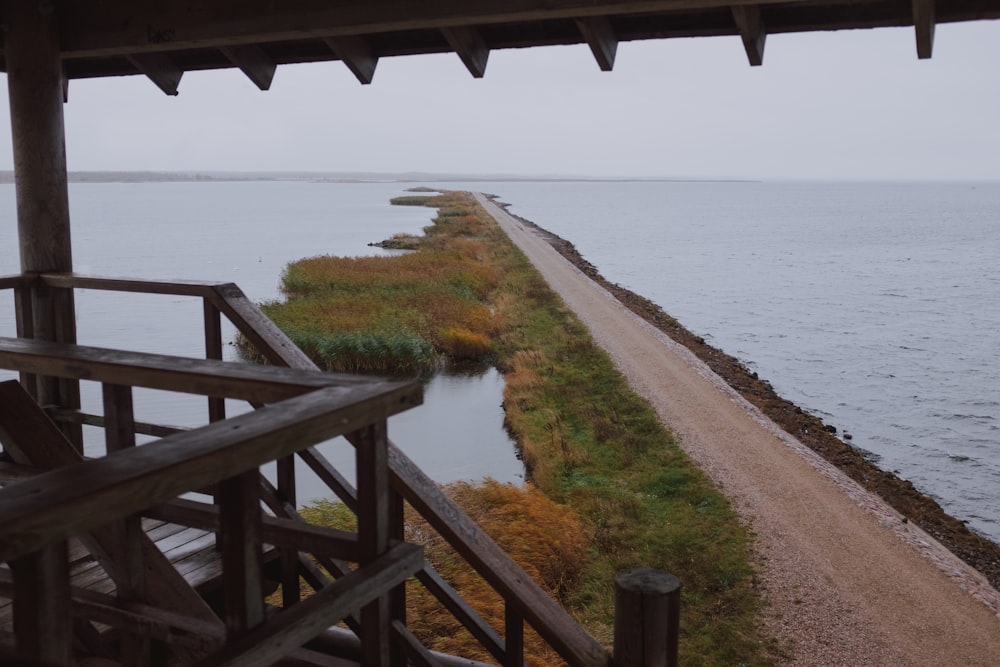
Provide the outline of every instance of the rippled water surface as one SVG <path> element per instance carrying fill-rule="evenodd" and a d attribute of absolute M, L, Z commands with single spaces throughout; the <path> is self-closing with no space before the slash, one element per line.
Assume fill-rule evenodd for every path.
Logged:
<path fill-rule="evenodd" d="M 853 443 L 877 456 L 880 465 L 910 480 L 980 532 L 1000 541 L 1000 184 L 644 183 L 497 183 L 468 185 L 497 194 L 517 213 L 573 242 L 606 277 L 650 298 L 690 328 L 756 370 L 784 396 L 853 435 Z"/>

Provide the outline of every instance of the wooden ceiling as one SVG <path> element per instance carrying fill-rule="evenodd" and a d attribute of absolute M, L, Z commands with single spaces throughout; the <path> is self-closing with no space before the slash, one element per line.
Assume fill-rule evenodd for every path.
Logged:
<path fill-rule="evenodd" d="M 519 0 L 74 0 L 52 0 L 39 3 L 56 13 L 64 69 L 68 79 L 144 74 L 168 94 L 175 94 L 184 71 L 237 67 L 262 89 L 268 89 L 277 64 L 341 60 L 362 83 L 371 83 L 379 58 L 423 53 L 456 52 L 473 76 L 483 77 L 491 50 L 549 45 L 587 43 L 602 70 L 611 70 L 619 41 L 727 35 L 741 38 L 752 66 L 762 64 L 766 34 L 899 26 L 914 26 L 917 55 L 930 58 L 936 23 L 1000 18 L 1000 0 Z M 1 11 L 10 3 L 25 0 L 0 0 Z"/>

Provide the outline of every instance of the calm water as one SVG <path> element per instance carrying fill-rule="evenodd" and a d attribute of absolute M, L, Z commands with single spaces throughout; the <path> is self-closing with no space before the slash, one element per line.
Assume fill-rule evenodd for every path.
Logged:
<path fill-rule="evenodd" d="M 321 254 L 354 256 L 387 252 L 366 246 L 400 232 L 416 233 L 429 223 L 434 211 L 423 207 L 390 207 L 389 198 L 402 194 L 405 186 L 390 184 L 329 184 L 294 182 L 261 182 L 253 183 L 174 183 L 70 184 L 75 268 L 81 274 L 236 282 L 254 302 L 276 299 L 279 278 L 288 261 Z M 502 427 L 502 376 L 493 370 L 477 375 L 438 375 L 425 386 L 425 405 L 390 419 L 389 436 L 437 481 L 474 480 L 489 476 L 502 481 L 523 482 L 523 467 L 514 454 L 514 447 Z M 82 290 L 77 295 L 79 341 L 84 344 L 189 356 L 204 355 L 200 301 L 181 297 L 115 294 Z M 192 427 L 207 421 L 203 399 L 140 390 L 135 393 L 137 420 Z M 0 185 L 0 276 L 19 272 L 14 194 L 12 185 Z M 342 440 L 322 446 L 334 464 L 352 478 L 353 452 Z M 15 336 L 11 295 L 0 292 L 0 336 Z M 328 494 L 303 466 L 300 476 L 300 498 L 305 501 Z M 100 388 L 84 382 L 84 409 L 100 413 Z M 96 451 L 103 441 L 99 429 L 87 429 L 88 447 Z M 230 415 L 246 410 L 245 405 L 229 402 Z M 228 348 L 227 358 L 237 359 L 234 348 Z"/>
<path fill-rule="evenodd" d="M 876 455 L 882 468 L 897 471 L 979 532 L 1000 539 L 1000 184 L 619 183 L 493 183 L 468 186 L 498 194 L 515 212 L 568 239 L 609 278 L 655 301 L 686 325 L 766 377 L 782 395 L 853 435 L 854 444 Z"/>
<path fill-rule="evenodd" d="M 717 346 L 745 361 L 786 397 L 854 436 L 853 443 L 877 456 L 882 467 L 899 472 L 977 530 L 1000 541 L 1000 205 L 1000 184 L 615 183 L 479 183 L 445 185 L 493 192 L 512 204 L 512 210 L 569 239 L 610 279 L 648 297 Z M 287 261 L 318 254 L 358 255 L 373 252 L 366 244 L 398 232 L 416 232 L 429 222 L 429 210 L 386 205 L 406 187 L 393 184 L 195 183 L 72 185 L 75 264 L 80 272 L 160 278 L 179 277 L 235 281 L 256 301 L 276 298 L 278 277 Z M 518 482 L 524 474 L 501 427 L 501 379 L 493 372 L 474 378 L 439 377 L 427 387 L 427 405 L 390 422 L 391 435 L 440 481 L 495 477 Z M 112 303 L 107 295 L 83 292 L 80 296 L 80 342 L 188 354 L 201 351 L 199 304 L 169 297 Z M 13 189 L 0 185 L 0 274 L 17 272 Z M 140 406 L 139 418 L 185 424 L 204 419 L 201 402 L 173 408 L 152 397 Z M 9 297 L 0 292 L 0 335 L 14 335 Z M 331 455 L 344 466 L 350 459 L 330 445 Z"/>

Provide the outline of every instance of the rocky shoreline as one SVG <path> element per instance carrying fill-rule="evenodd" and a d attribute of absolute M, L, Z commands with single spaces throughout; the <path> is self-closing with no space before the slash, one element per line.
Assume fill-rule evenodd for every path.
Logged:
<path fill-rule="evenodd" d="M 580 254 L 572 243 L 519 216 L 514 216 L 524 224 L 535 229 L 563 256 L 608 291 L 633 312 L 688 349 L 745 398 L 786 431 L 870 491 L 878 495 L 897 511 L 936 539 L 966 563 L 983 574 L 995 588 L 1000 589 L 1000 546 L 968 529 L 964 523 L 946 513 L 937 502 L 915 489 L 912 483 L 875 466 L 863 452 L 836 436 L 836 429 L 778 395 L 769 383 L 747 369 L 740 361 L 709 345 L 700 337 L 690 332 L 655 303 L 604 278 L 597 269 Z"/>

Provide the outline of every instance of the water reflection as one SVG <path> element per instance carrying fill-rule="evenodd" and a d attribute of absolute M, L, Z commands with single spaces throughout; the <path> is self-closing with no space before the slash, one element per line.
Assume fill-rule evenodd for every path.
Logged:
<path fill-rule="evenodd" d="M 524 466 L 516 457 L 515 444 L 504 431 L 502 403 L 503 377 L 496 369 L 491 368 L 478 374 L 438 374 L 425 383 L 424 405 L 391 418 L 388 429 L 391 440 L 437 482 L 476 481 L 490 477 L 502 482 L 521 484 L 524 480 Z M 354 480 L 354 450 L 345 440 L 339 439 L 319 446 L 320 450 L 342 474 Z M 304 503 L 331 495 L 328 489 L 300 461 L 297 470 L 299 503 Z"/>

